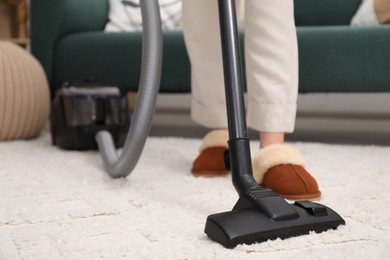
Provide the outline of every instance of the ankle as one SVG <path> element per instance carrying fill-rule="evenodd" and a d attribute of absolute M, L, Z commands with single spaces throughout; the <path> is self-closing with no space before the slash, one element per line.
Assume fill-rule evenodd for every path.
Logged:
<path fill-rule="evenodd" d="M 260 139 L 260 148 L 262 148 L 266 147 L 270 145 L 277 144 L 283 144 L 284 142 L 284 133 L 282 132 L 261 132 L 259 133 Z"/>

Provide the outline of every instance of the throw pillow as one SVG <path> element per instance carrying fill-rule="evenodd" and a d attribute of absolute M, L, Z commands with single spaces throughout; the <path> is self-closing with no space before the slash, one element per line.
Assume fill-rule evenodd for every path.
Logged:
<path fill-rule="evenodd" d="M 351 21 L 351 26 L 374 26 L 382 24 L 390 23 L 390 0 L 363 0 L 357 11 L 353 17 Z"/>
<path fill-rule="evenodd" d="M 141 12 L 139 4 L 140 0 L 109 0 L 109 20 L 105 28 L 105 32 L 115 32 L 142 31 L 142 19 Z M 182 9 L 181 0 L 159 0 L 160 10 L 163 30 L 181 30 L 181 25 Z"/>

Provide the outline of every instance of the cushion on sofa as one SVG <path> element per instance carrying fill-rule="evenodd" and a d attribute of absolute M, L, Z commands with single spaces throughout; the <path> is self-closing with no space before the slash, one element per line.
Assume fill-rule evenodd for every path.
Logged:
<path fill-rule="evenodd" d="M 390 1 L 386 0 L 363 0 L 357 11 L 353 17 L 351 21 L 351 26 L 374 26 L 382 24 L 390 24 Z"/>
<path fill-rule="evenodd" d="M 119 32 L 142 31 L 142 20 L 141 11 L 139 6 L 140 0 L 109 0 L 109 20 L 106 25 L 105 30 L 107 32 Z M 159 0 L 160 8 L 160 12 L 163 30 L 181 30 L 181 22 L 182 12 L 181 0 Z"/>

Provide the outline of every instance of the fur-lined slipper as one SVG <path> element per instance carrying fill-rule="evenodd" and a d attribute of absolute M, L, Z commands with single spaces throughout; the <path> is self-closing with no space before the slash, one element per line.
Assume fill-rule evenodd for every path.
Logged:
<path fill-rule="evenodd" d="M 316 180 L 305 170 L 304 166 L 305 162 L 303 156 L 294 148 L 285 144 L 274 144 L 261 149 L 253 158 L 253 175 L 257 183 L 263 186 L 271 189 L 283 197 L 290 200 L 314 200 L 319 199 L 321 195 Z"/>
<path fill-rule="evenodd" d="M 229 139 L 227 130 L 213 130 L 206 135 L 203 139 L 202 143 L 200 147 L 200 153 L 194 162 L 191 170 L 193 175 L 199 177 L 222 177 L 230 173 L 225 169 L 224 160 L 224 152 L 228 146 L 228 139 Z"/>

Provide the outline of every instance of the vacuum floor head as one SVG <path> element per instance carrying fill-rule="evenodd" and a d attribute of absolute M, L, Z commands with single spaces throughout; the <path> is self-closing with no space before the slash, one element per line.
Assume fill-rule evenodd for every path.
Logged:
<path fill-rule="evenodd" d="M 281 220 L 275 220 L 268 216 L 260 210 L 255 208 L 250 208 L 234 209 L 231 211 L 210 215 L 207 219 L 205 231 L 209 238 L 221 244 L 227 248 L 233 248 L 239 244 L 251 244 L 257 242 L 263 242 L 269 240 L 273 240 L 278 238 L 283 239 L 295 236 L 299 236 L 313 232 L 319 233 L 331 229 L 335 229 L 340 225 L 344 225 L 345 221 L 333 210 L 321 204 L 304 201 L 300 201 L 293 204 L 288 204 L 297 214 L 289 219 Z"/>

